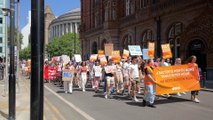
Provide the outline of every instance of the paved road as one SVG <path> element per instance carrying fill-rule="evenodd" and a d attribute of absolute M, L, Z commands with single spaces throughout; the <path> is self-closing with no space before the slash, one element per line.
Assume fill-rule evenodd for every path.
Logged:
<path fill-rule="evenodd" d="M 49 104 L 55 109 L 57 116 L 62 116 L 56 119 L 64 120 L 62 119 L 69 120 L 80 120 L 89 119 L 94 120 L 92 119 L 99 120 L 142 120 L 140 119 L 149 120 L 207 120 L 212 120 L 213 108 L 212 100 L 213 98 L 213 92 L 202 92 L 201 90 L 199 97 L 202 103 L 196 103 L 189 101 L 190 93 L 181 97 L 176 97 L 176 96 L 171 99 L 161 98 L 156 101 L 157 108 L 142 107 L 140 102 L 137 103 L 130 100 L 126 97 L 120 96 L 114 96 L 113 99 L 105 99 L 102 93 L 96 93 L 91 89 L 89 89 L 85 92 L 80 91 L 78 88 L 75 88 L 73 94 L 66 94 L 63 92 L 63 88 L 58 86 L 51 83 L 45 83 L 45 99 L 47 99 Z M 142 95 L 138 95 L 138 97 L 142 102 Z M 47 113 L 44 114 L 47 115 Z"/>

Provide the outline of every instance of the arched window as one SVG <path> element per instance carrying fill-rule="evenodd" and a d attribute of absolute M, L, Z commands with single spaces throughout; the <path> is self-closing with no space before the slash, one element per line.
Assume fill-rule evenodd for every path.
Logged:
<path fill-rule="evenodd" d="M 171 48 L 174 58 L 180 57 L 180 52 L 179 54 L 180 46 L 180 41 L 181 37 L 180 39 L 181 34 L 183 31 L 183 24 L 179 22 L 174 24 L 170 27 L 168 34 L 168 41 L 170 44 Z"/>
<path fill-rule="evenodd" d="M 153 38 L 152 31 L 150 30 L 146 30 L 142 35 L 141 45 L 142 49 L 147 48 L 148 48 L 148 42 L 153 40 Z"/>
<path fill-rule="evenodd" d="M 124 49 L 128 49 L 128 45 L 131 45 L 132 43 L 132 37 L 130 35 L 126 35 L 123 40 L 123 47 Z"/>
<path fill-rule="evenodd" d="M 92 47 L 92 54 L 97 54 L 98 49 L 97 48 L 97 42 L 93 42 Z"/>

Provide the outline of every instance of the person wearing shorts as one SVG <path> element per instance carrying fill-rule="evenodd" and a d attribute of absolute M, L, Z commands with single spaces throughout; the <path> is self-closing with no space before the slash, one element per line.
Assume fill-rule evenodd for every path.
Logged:
<path fill-rule="evenodd" d="M 134 56 L 132 58 L 132 63 L 133 64 L 129 65 L 129 76 L 132 86 L 132 91 L 133 101 L 138 102 L 139 101 L 136 97 L 136 93 L 137 85 L 140 81 L 139 74 L 139 68 L 137 62 L 137 58 L 138 57 Z"/>

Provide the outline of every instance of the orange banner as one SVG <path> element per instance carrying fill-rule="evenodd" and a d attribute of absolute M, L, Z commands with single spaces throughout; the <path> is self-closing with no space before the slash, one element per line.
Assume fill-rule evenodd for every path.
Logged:
<path fill-rule="evenodd" d="M 154 58 L 155 44 L 154 42 L 149 42 L 148 45 L 148 55 L 149 59 L 150 59 Z"/>
<path fill-rule="evenodd" d="M 113 51 L 112 54 L 112 60 L 117 63 L 118 62 L 120 62 L 121 61 L 120 52 L 119 50 L 115 50 L 117 51 Z"/>
<path fill-rule="evenodd" d="M 165 59 L 170 58 L 172 58 L 171 47 L 170 49 L 170 44 L 162 44 L 161 46 L 163 54 L 163 58 Z"/>
<path fill-rule="evenodd" d="M 167 94 L 181 92 L 196 90 L 200 90 L 200 86 L 199 77 L 198 67 L 196 67 L 188 65 L 177 65 L 179 66 L 174 66 L 158 67 L 154 69 L 153 76 L 157 83 L 156 86 L 156 95 Z"/>

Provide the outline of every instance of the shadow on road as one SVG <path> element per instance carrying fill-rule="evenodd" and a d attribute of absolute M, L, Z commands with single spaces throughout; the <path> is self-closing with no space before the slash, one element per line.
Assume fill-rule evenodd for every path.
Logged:
<path fill-rule="evenodd" d="M 155 105 L 168 104 L 172 103 L 183 102 L 188 102 L 192 100 L 190 100 L 182 98 L 172 97 L 168 99 L 162 98 L 164 99 L 155 100 L 154 106 Z M 140 106 L 141 107 L 142 106 L 142 102 L 126 102 L 126 104 L 134 106 Z"/>
<path fill-rule="evenodd" d="M 6 114 L 0 110 L 0 115 L 5 118 L 7 119 L 8 118 L 8 114 Z"/>
<path fill-rule="evenodd" d="M 162 104 L 166 104 L 180 102 L 187 102 L 192 100 L 185 99 L 183 98 L 172 97 L 168 99 L 163 99 L 157 100 L 155 101 L 155 105 Z"/>

